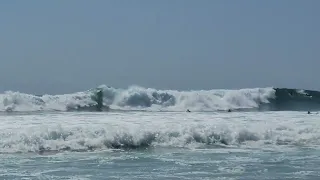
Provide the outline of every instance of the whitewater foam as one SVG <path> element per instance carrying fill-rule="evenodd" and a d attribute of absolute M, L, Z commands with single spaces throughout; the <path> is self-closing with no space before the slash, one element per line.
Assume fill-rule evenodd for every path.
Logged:
<path fill-rule="evenodd" d="M 98 88 L 102 88 L 104 93 L 104 104 L 116 110 L 135 110 L 158 111 L 184 111 L 189 108 L 192 111 L 210 111 L 234 109 L 248 109 L 259 108 L 261 104 L 268 103 L 270 98 L 274 98 L 275 92 L 274 88 L 262 88 L 231 90 L 213 90 L 187 91 L 165 90 L 158 90 L 150 88 L 145 88 L 137 86 L 131 86 L 127 89 L 118 89 L 103 85 Z M 91 98 L 94 94 L 94 89 L 86 91 L 71 94 L 55 95 L 49 95 L 37 96 L 23 93 L 8 91 L 3 94 L 0 94 L 0 111 L 63 111 L 74 110 L 85 107 L 95 106 L 96 102 Z"/>
<path fill-rule="evenodd" d="M 97 102 L 94 102 L 91 97 L 92 93 L 88 92 L 80 92 L 72 94 L 58 95 L 47 95 L 39 96 L 28 94 L 17 92 L 8 91 L 0 95 L 0 103 L 0 109 L 3 111 L 40 111 L 44 110 L 51 111 L 66 111 L 69 109 L 75 109 L 80 106 L 80 107 L 84 107 L 93 105 Z"/>
<path fill-rule="evenodd" d="M 119 89 L 103 85 L 98 87 L 103 90 L 103 111 L 109 111 L 110 109 L 114 111 L 126 111 L 130 110 L 147 111 L 169 111 L 180 112 L 188 109 L 193 112 L 218 111 L 226 111 L 230 109 L 233 111 L 309 111 L 316 111 L 320 110 L 320 92 L 307 90 L 279 88 L 259 88 L 232 90 L 210 90 L 188 91 L 166 90 L 158 90 L 150 88 L 145 88 L 138 86 L 131 86 L 126 89 Z M 0 95 L 0 111 L 91 111 L 96 111 L 96 88 L 87 91 L 58 95 L 45 95 L 39 96 L 16 92 L 8 91 Z"/>
<path fill-rule="evenodd" d="M 21 152 L 67 151 L 86 151 L 110 149 L 138 149 L 162 147 L 185 148 L 214 148 L 229 147 L 270 148 L 275 149 L 280 146 L 295 146 L 299 147 L 308 146 L 320 146 L 320 140 L 319 124 L 316 116 L 308 116 L 308 123 L 298 123 L 302 120 L 298 117 L 288 116 L 283 113 L 272 113 L 268 114 L 250 113 L 245 113 L 246 117 L 241 113 L 218 113 L 214 114 L 210 113 L 192 113 L 192 115 L 187 115 L 190 113 L 107 113 L 109 115 L 89 113 L 61 113 L 59 114 L 44 114 L 23 116 L 19 115 L 5 116 L 0 116 L 0 153 Z"/>

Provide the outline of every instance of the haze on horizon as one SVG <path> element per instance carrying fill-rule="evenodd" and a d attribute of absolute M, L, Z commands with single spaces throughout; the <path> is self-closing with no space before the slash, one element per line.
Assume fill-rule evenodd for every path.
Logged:
<path fill-rule="evenodd" d="M 0 92 L 8 90 L 39 94 L 49 93 L 54 94 L 86 90 L 102 84 L 115 87 L 124 88 L 134 84 L 150 88 L 183 90 L 194 89 L 233 89 L 259 87 L 288 87 L 320 90 L 319 76 L 320 58 L 319 44 L 320 40 L 319 10 L 320 1 L 312 0 L 307 1 L 289 0 L 252 1 L 248 0 L 243 1 L 179 0 L 173 1 L 169 0 L 155 1 L 142 0 L 134 1 L 125 0 L 93 1 L 78 0 L 62 1 L 42 1 L 38 0 L 28 1 L 7 0 L 0 2 L 0 57 L 1 61 L 0 72 Z"/>

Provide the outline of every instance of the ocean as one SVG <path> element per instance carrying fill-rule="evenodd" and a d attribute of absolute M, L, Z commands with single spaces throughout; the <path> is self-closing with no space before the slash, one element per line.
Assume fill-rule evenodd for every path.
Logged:
<path fill-rule="evenodd" d="M 189 91 L 158 90 L 139 87 L 131 87 L 127 89 L 119 89 L 103 86 L 104 94 L 104 104 L 110 107 L 109 111 L 95 112 L 88 108 L 96 105 L 92 97 L 94 90 L 61 95 L 43 95 L 39 96 L 9 91 L 0 95 L 0 148 L 0 179 L 138 179 L 234 179 L 238 180 L 263 179 L 320 179 L 320 126 L 317 95 L 316 91 L 268 88 L 231 90 Z M 306 114 L 309 109 L 312 114 Z"/>

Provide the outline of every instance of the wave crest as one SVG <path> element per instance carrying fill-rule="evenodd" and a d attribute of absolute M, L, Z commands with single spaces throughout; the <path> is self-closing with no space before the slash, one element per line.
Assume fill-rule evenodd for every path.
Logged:
<path fill-rule="evenodd" d="M 237 111 L 258 110 L 311 110 L 320 109 L 320 92 L 304 90 L 279 88 L 261 88 L 230 90 L 210 90 L 188 91 L 164 90 L 158 90 L 150 88 L 145 88 L 137 86 L 131 86 L 126 89 L 119 89 L 103 85 L 98 87 L 103 90 L 104 97 L 103 104 L 114 110 L 135 110 L 158 111 L 184 111 L 189 108 L 192 111 L 224 111 L 230 109 Z M 8 91 L 0 95 L 0 111 L 63 111 L 78 110 L 83 111 L 94 110 L 94 106 L 98 103 L 92 98 L 95 92 L 95 88 L 87 91 L 70 94 L 56 95 L 45 95 L 39 96 L 16 92 Z"/>

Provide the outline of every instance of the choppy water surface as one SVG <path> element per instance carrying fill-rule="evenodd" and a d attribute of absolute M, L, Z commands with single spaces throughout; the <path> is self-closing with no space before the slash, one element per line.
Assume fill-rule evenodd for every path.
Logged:
<path fill-rule="evenodd" d="M 320 173 L 320 147 L 320 115 L 316 114 L 308 115 L 304 112 L 243 112 L 219 113 L 143 112 L 101 113 L 32 113 L 6 113 L 0 115 L 0 179 L 319 179 Z"/>

